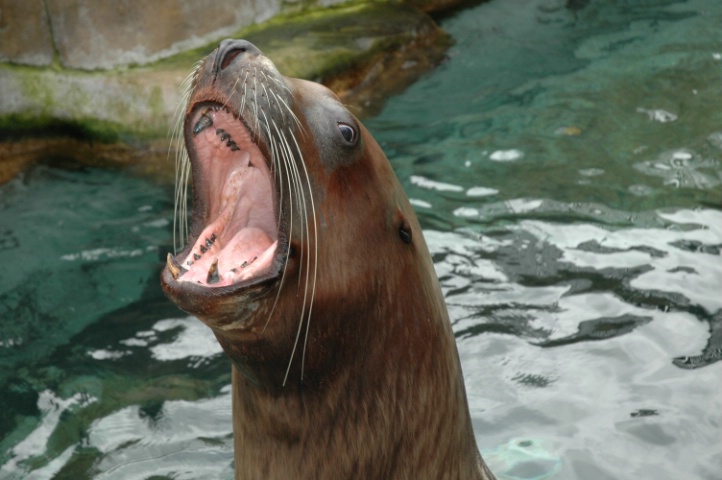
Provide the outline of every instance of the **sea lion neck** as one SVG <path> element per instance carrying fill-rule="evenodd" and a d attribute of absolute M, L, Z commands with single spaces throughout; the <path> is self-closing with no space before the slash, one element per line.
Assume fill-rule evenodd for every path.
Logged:
<path fill-rule="evenodd" d="M 294 369 L 285 387 L 268 388 L 250 383 L 247 374 L 237 367 L 233 369 L 233 405 L 236 464 L 243 465 L 244 478 L 316 478 L 480 478 L 478 459 L 453 337 L 445 311 L 434 296 L 414 304 L 397 297 L 396 307 L 369 308 L 333 323 L 319 307 L 319 317 L 312 319 L 314 343 L 309 346 L 303 383 L 298 377 L 300 370 Z M 436 285 L 432 281 L 415 284 L 419 294 L 434 292 Z M 379 286 L 379 297 L 370 296 L 370 301 L 386 303 L 383 297 L 396 289 L 398 285 L 389 285 L 386 292 Z M 406 270 L 395 281 L 401 281 L 413 272 Z M 426 457 L 442 460 L 427 462 L 417 462 Z M 331 462 L 323 461 L 319 455 L 335 460 Z M 448 475 L 450 469 L 462 475 Z"/>
<path fill-rule="evenodd" d="M 275 302 L 275 310 L 262 300 L 253 304 L 256 309 L 255 315 L 263 320 L 252 333 L 245 329 L 213 328 L 216 337 L 248 388 L 257 388 L 274 396 L 294 395 L 299 392 L 319 395 L 327 388 L 367 371 L 382 372 L 389 362 L 400 365 L 394 372 L 401 377 L 407 375 L 406 368 L 414 370 L 419 366 L 414 354 L 422 345 L 431 352 L 438 339 L 438 325 L 447 320 L 443 305 L 433 305 L 433 297 L 409 305 L 401 301 L 389 302 L 398 287 L 418 274 L 411 253 L 402 261 L 403 251 L 394 255 L 397 266 L 395 273 L 383 273 L 370 268 L 357 277 L 319 275 L 317 282 L 317 295 L 307 311 L 301 313 L 296 306 L 304 291 L 287 284 L 278 296 L 271 294 L 267 297 Z M 418 292 L 433 291 L 433 285 L 417 285 Z M 353 295 L 353 290 L 364 289 L 363 295 Z M 241 308 L 245 305 L 240 301 L 237 307 Z M 324 263 L 320 270 L 328 268 Z"/>

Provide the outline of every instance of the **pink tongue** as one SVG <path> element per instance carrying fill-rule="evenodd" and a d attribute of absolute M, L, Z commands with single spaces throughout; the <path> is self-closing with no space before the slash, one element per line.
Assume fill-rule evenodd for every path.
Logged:
<path fill-rule="evenodd" d="M 249 227 L 238 232 L 232 239 L 230 247 L 223 250 L 219 259 L 227 260 L 231 263 L 237 263 L 234 267 L 241 266 L 245 263 L 250 264 L 272 245 L 274 241 L 262 230 L 253 227 Z"/>
<path fill-rule="evenodd" d="M 276 233 L 275 217 L 268 199 L 272 198 L 271 184 L 265 172 L 249 164 L 250 156 L 245 152 L 241 152 L 238 164 L 229 173 L 226 169 L 224 180 L 217 179 L 214 185 L 223 185 L 221 194 L 211 206 L 212 218 L 215 218 L 202 232 L 183 266 L 189 270 L 181 277 L 183 281 L 220 286 L 229 285 L 235 282 L 249 278 L 269 267 L 272 262 L 276 241 L 268 232 Z M 217 273 L 209 276 L 209 272 L 214 270 L 212 266 L 217 259 Z"/>

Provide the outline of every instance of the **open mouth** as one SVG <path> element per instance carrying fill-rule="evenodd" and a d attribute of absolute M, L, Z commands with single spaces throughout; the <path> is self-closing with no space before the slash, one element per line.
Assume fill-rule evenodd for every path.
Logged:
<path fill-rule="evenodd" d="M 274 202 L 274 182 L 266 159 L 243 122 L 218 104 L 203 104 L 193 110 L 190 120 L 191 132 L 187 135 L 188 151 L 193 165 L 194 205 L 192 232 L 189 244 L 175 260 L 169 255 L 168 267 L 177 282 L 190 282 L 207 287 L 225 287 L 251 283 L 273 272 L 279 244 L 278 216 Z"/>

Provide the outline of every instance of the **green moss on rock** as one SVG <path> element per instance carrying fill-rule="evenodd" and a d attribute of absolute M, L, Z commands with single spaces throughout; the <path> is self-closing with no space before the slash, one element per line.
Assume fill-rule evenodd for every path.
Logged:
<path fill-rule="evenodd" d="M 0 117 L 0 141 L 6 141 L 10 139 L 17 140 L 29 138 L 61 136 L 77 140 L 97 141 L 107 143 L 119 141 L 121 136 L 119 132 L 125 128 L 122 124 L 95 120 L 86 122 L 59 119 L 49 115 L 12 114 Z"/>
<path fill-rule="evenodd" d="M 179 100 L 179 85 L 194 64 L 217 47 L 217 41 L 150 65 L 91 72 L 54 67 L 40 68 L 0 64 L 0 83 L 3 95 L 0 99 L 0 144 L 0 163 L 20 162 L 19 158 L 51 155 L 56 145 L 50 142 L 45 150 L 39 147 L 40 142 L 24 142 L 28 138 L 55 138 L 62 142 L 69 139 L 79 142 L 78 155 L 87 154 L 89 145 L 105 144 L 99 151 L 106 158 L 121 155 L 115 164 L 123 164 L 133 158 L 148 159 L 150 155 L 129 154 L 129 149 L 151 145 L 157 151 L 159 142 L 168 142 L 169 128 Z M 391 84 L 407 83 L 414 71 L 398 67 L 410 56 L 416 55 L 413 62 L 428 68 L 433 61 L 429 59 L 443 50 L 444 46 L 432 53 L 429 43 L 446 41 L 433 21 L 418 9 L 393 2 L 368 3 L 352 2 L 339 6 L 279 15 L 267 22 L 239 30 L 232 37 L 247 39 L 256 44 L 276 65 L 282 74 L 328 83 L 338 90 L 350 91 L 363 82 L 373 95 L 359 96 L 367 104 L 374 95 L 383 98 L 389 90 L 398 90 Z M 373 65 L 378 65 L 376 77 L 369 77 Z M 73 151 L 65 142 L 64 152 Z"/>

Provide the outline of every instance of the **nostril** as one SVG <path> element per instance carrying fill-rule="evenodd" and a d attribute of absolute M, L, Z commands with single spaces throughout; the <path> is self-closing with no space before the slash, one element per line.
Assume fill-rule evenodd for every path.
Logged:
<path fill-rule="evenodd" d="M 227 52 L 223 58 L 220 65 L 220 69 L 222 70 L 228 67 L 238 55 L 247 51 L 245 47 L 241 47 Z"/>
<path fill-rule="evenodd" d="M 214 59 L 213 70 L 213 74 L 216 75 L 221 71 L 230 66 L 239 55 L 252 54 L 261 54 L 260 50 L 251 43 L 245 40 L 227 39 L 221 42 L 218 48 Z"/>

